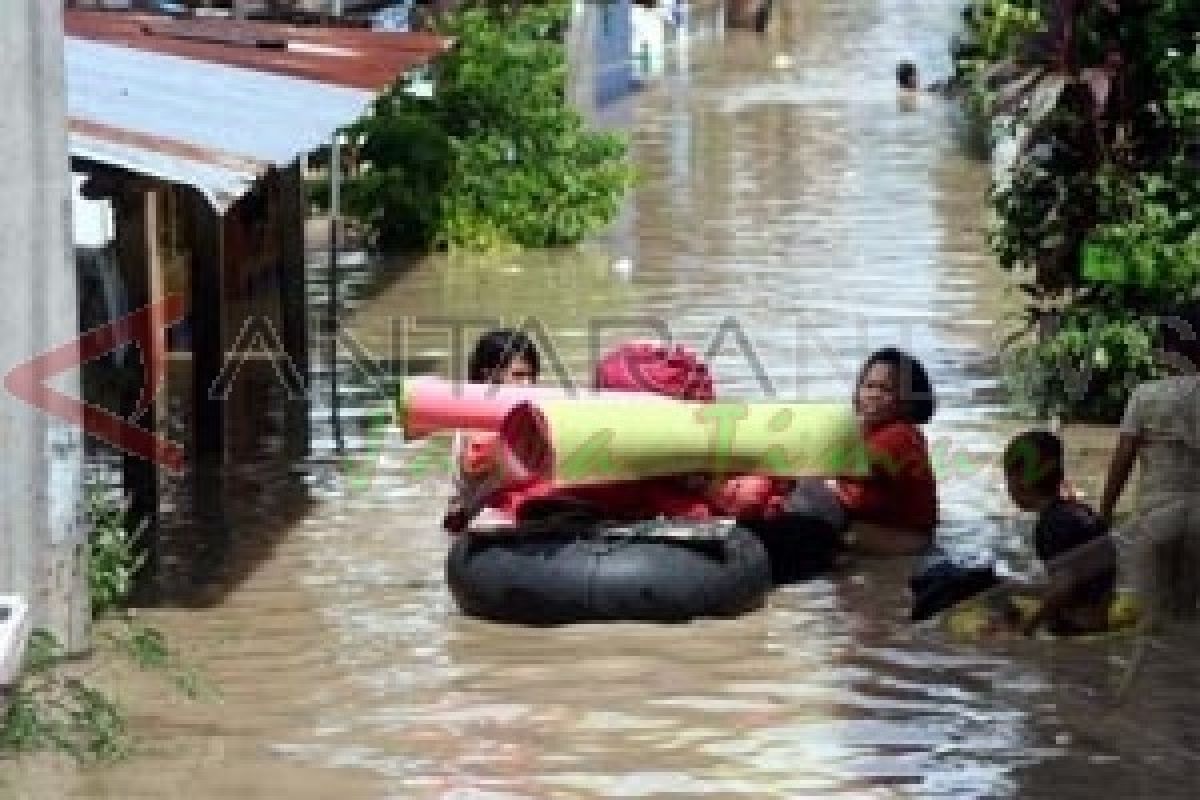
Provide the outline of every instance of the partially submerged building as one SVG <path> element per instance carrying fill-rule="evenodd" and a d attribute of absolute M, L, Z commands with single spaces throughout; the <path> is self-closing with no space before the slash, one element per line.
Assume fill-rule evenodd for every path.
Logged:
<path fill-rule="evenodd" d="M 140 346 L 116 347 L 85 375 L 87 397 L 130 422 L 111 443 L 123 451 L 123 480 L 137 518 L 159 519 L 163 476 L 180 464 L 193 481 L 195 508 L 211 507 L 228 464 L 253 457 L 266 429 L 292 457 L 304 455 L 308 423 L 305 391 L 311 333 L 305 285 L 305 221 L 308 209 L 300 164 L 304 156 L 328 143 L 336 130 L 355 121 L 397 78 L 443 53 L 451 42 L 433 35 L 199 19 L 178 20 L 134 13 L 66 11 L 66 52 L 70 154 L 79 194 L 75 209 L 86 330 L 136 311 Z M 158 437 L 149 452 L 134 426 Z"/>

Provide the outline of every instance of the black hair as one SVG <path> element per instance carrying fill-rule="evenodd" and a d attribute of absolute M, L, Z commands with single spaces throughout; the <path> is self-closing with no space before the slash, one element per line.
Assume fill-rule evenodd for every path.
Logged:
<path fill-rule="evenodd" d="M 1168 365 L 1174 372 L 1193 373 L 1200 371 L 1200 305 L 1195 304 L 1178 308 L 1157 318 L 1157 343 L 1169 361 Z"/>
<path fill-rule="evenodd" d="M 489 382 L 493 370 L 507 368 L 515 358 L 522 358 L 530 365 L 536 377 L 540 372 L 540 358 L 535 344 L 525 333 L 511 329 L 496 329 L 483 334 L 477 342 L 468 362 L 468 380 L 472 382 Z"/>
<path fill-rule="evenodd" d="M 908 89 L 917 88 L 918 82 L 918 73 L 915 64 L 909 61 L 903 61 L 898 64 L 896 68 L 896 79 L 899 86 Z"/>
<path fill-rule="evenodd" d="M 921 363 L 912 356 L 898 349 L 889 347 L 876 351 L 867 359 L 858 375 L 855 383 L 854 402 L 857 407 L 857 396 L 867 374 L 872 367 L 878 364 L 888 365 L 900 373 L 902 382 L 907 377 L 907 386 L 901 386 L 905 393 L 903 400 L 904 416 L 912 424 L 924 424 L 930 421 L 936 409 L 936 402 L 933 387 L 927 372 Z"/>
<path fill-rule="evenodd" d="M 1061 439 L 1050 431 L 1027 431 L 1013 438 L 1006 447 L 1003 456 L 1003 466 L 1006 474 L 1019 477 L 1023 485 L 1046 496 L 1056 495 L 1065 478 L 1064 451 Z"/>

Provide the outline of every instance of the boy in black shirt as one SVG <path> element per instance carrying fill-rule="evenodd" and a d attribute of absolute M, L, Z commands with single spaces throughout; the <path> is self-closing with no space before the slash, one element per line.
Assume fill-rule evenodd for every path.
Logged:
<path fill-rule="evenodd" d="M 1003 463 L 1009 494 L 1021 510 L 1038 512 L 1038 518 L 1034 530 L 1034 550 L 1046 568 L 1050 583 L 1043 594 L 1041 607 L 1033 617 L 1024 623 L 1025 633 L 1032 633 L 1044 624 L 1054 634 L 1067 635 L 1099 631 L 1106 629 L 1116 576 L 1115 550 L 1098 516 L 1087 505 L 1065 498 L 1062 491 L 1065 478 L 1062 442 L 1053 434 L 1042 430 L 1020 434 L 1010 442 L 1004 454 Z"/>

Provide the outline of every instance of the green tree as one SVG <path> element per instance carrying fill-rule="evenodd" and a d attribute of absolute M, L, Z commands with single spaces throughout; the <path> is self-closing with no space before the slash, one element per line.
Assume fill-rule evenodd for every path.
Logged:
<path fill-rule="evenodd" d="M 1160 373 L 1149 337 L 1156 314 L 1195 301 L 1200 293 L 1200 229 L 1196 217 L 1200 186 L 1200 0 L 1096 0 L 976 0 L 969 9 L 967 41 L 958 47 L 960 74 L 971 89 L 970 107 L 1014 120 L 1019 149 L 1009 180 L 992 195 L 995 218 L 992 243 L 1002 266 L 1021 274 L 1027 299 L 1027 335 L 1017 341 L 1012 360 L 1022 368 L 1015 386 L 1043 408 L 1082 418 L 1113 420 L 1132 384 Z M 1064 368 L 1089 378 L 1087 386 L 1061 379 Z"/>
<path fill-rule="evenodd" d="M 432 66 L 433 96 L 415 96 L 410 78 L 402 81 L 377 101 L 371 114 L 350 129 L 365 169 L 346 183 L 346 210 L 373 229 L 380 247 L 391 250 L 450 246 L 483 249 L 503 246 L 542 247 L 576 243 L 614 219 L 632 178 L 623 137 L 591 130 L 566 101 L 567 63 L 561 36 L 567 17 L 564 2 L 504 12 L 476 8 L 449 13 L 438 21 L 439 33 L 454 38 L 455 47 Z"/>

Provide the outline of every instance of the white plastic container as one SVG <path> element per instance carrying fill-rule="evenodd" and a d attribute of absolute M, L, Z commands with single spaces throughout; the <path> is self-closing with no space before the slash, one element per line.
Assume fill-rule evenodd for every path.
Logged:
<path fill-rule="evenodd" d="M 22 597 L 9 595 L 0 595 L 0 687 L 8 686 L 15 682 L 20 670 L 29 632 L 29 608 Z"/>

